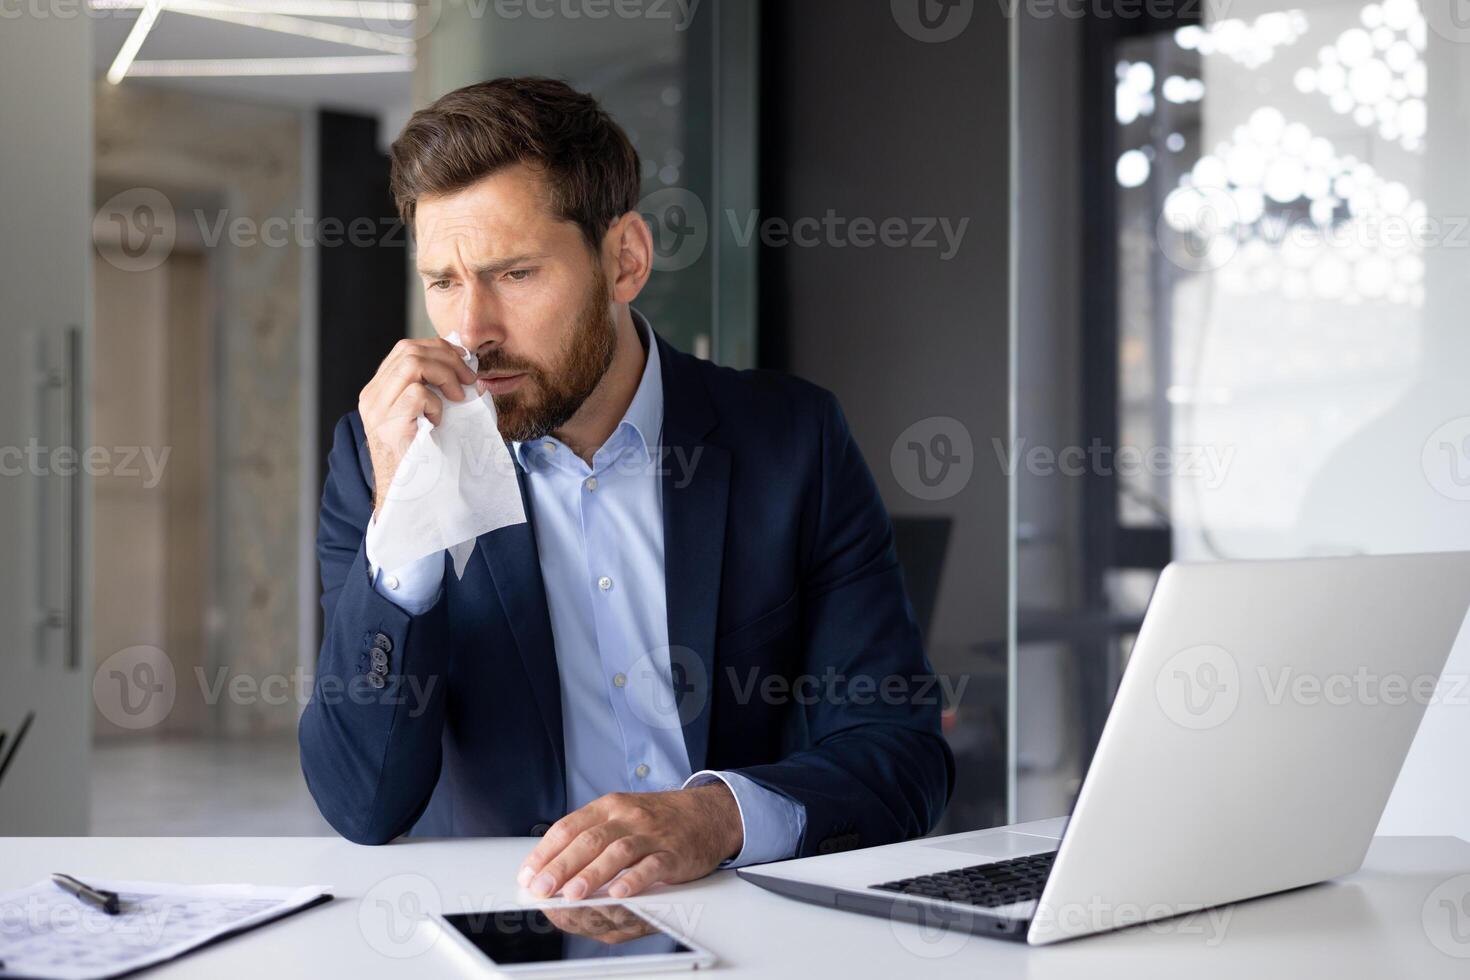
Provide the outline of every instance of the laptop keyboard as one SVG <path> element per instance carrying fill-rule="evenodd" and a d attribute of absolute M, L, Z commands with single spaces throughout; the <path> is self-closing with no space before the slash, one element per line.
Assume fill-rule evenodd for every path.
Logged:
<path fill-rule="evenodd" d="M 943 872 L 907 878 L 870 886 L 877 889 L 989 908 L 1039 899 L 1057 852 L 1053 851 Z"/>

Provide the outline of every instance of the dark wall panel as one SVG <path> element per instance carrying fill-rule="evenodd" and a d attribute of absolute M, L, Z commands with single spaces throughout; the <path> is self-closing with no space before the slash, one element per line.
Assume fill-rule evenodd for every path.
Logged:
<path fill-rule="evenodd" d="M 970 16 L 948 40 L 899 22 L 902 4 L 840 0 L 771 1 L 762 6 L 761 223 L 770 228 L 829 225 L 801 242 L 766 242 L 761 253 L 760 363 L 806 377 L 837 393 L 893 517 L 929 527 L 938 518 L 952 525 L 927 642 L 937 668 L 956 677 L 972 672 L 952 732 L 963 770 L 951 819 L 962 826 L 1004 821 L 1005 653 L 1008 601 L 1008 481 L 995 440 L 1007 440 L 1009 423 L 1010 25 L 996 4 L 954 5 L 951 16 Z M 915 445 L 956 455 L 955 478 L 932 493 L 918 478 L 921 465 L 940 475 L 933 453 L 922 459 Z M 895 229 L 888 245 L 856 231 L 855 222 Z"/>
<path fill-rule="evenodd" d="M 375 118 L 324 111 L 319 115 L 317 262 L 318 325 L 317 440 L 320 478 L 324 480 L 336 422 L 357 405 L 358 394 L 394 343 L 407 335 L 408 238 L 398 223 L 389 190 L 389 163 L 378 142 L 378 122 Z M 302 587 L 319 589 L 319 580 L 314 579 Z"/>
<path fill-rule="evenodd" d="M 336 421 L 356 406 L 358 393 L 392 345 L 407 334 L 407 237 L 399 227 L 388 186 L 389 163 L 378 144 L 378 122 L 374 118 L 324 111 L 320 117 L 319 158 L 319 308 L 318 407 L 319 445 L 323 477 Z"/>

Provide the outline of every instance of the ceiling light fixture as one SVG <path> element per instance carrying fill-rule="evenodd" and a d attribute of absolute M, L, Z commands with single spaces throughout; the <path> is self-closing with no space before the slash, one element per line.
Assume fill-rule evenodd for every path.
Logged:
<path fill-rule="evenodd" d="M 129 74 L 135 77 L 223 77 L 357 74 L 380 74 L 412 72 L 415 62 L 413 56 L 383 55 L 379 56 L 257 58 L 227 59 L 198 59 L 134 61 Z"/>
<path fill-rule="evenodd" d="M 108 71 L 106 76 L 108 81 L 115 85 L 120 83 L 127 74 L 144 42 L 152 29 L 162 9 L 161 0 L 146 0 L 138 17 Z"/>
<path fill-rule="evenodd" d="M 235 8 L 254 12 L 283 14 L 301 17 L 322 17 L 326 18 L 409 23 L 414 17 L 418 6 L 410 0 L 314 0 L 235 0 L 229 5 Z M 148 5 L 149 0 L 89 0 L 89 6 L 95 10 L 119 10 L 140 9 Z M 209 0 L 168 0 L 167 8 L 185 12 Z"/>
<path fill-rule="evenodd" d="M 292 15 L 257 10 L 232 3 L 222 3 L 215 0 L 157 0 L 164 9 L 181 14 L 349 46 L 395 54 L 412 54 L 415 45 L 411 38 L 400 38 L 369 30 L 305 19 Z"/>

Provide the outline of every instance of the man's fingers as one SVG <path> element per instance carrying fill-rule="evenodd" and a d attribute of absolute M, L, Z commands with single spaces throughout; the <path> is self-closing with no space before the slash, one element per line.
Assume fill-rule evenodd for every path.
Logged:
<path fill-rule="evenodd" d="M 460 380 L 463 375 L 451 364 L 444 360 L 421 354 L 410 354 L 399 359 L 395 364 L 392 374 L 395 382 L 406 387 L 412 384 L 426 382 L 440 388 L 446 397 L 456 401 L 464 400 L 463 384 L 471 383 Z M 467 371 L 462 362 L 456 363 Z"/>
<path fill-rule="evenodd" d="M 423 384 L 414 384 L 405 389 L 394 403 L 386 408 L 375 427 L 366 433 L 370 439 L 396 446 L 400 438 L 405 446 L 416 434 L 416 420 L 421 415 L 437 426 L 444 416 L 442 402 L 436 391 Z"/>
<path fill-rule="evenodd" d="M 614 842 L 623 836 L 623 829 L 612 823 L 600 823 L 585 830 L 557 855 L 551 859 L 531 881 L 530 890 L 541 897 L 548 897 L 562 887 Z M 579 898 L 583 895 L 568 895 L 567 898 Z"/>
<path fill-rule="evenodd" d="M 475 375 L 461 358 L 458 349 L 440 338 L 425 340 L 400 340 L 380 364 L 373 377 L 359 393 L 358 408 L 368 440 L 376 487 L 374 498 L 375 511 L 383 502 L 384 489 L 390 484 L 401 456 L 417 430 L 416 419 L 422 415 L 437 427 L 443 420 L 443 397 L 460 403 L 468 397 L 463 387 L 475 381 Z"/>
<path fill-rule="evenodd" d="M 626 868 L 631 867 L 655 849 L 653 839 L 642 836 L 631 835 L 620 837 L 612 841 L 594 858 L 563 886 L 563 893 L 569 900 L 576 900 L 591 894 Z"/>
<path fill-rule="evenodd" d="M 437 426 L 444 417 L 444 404 L 432 388 L 422 383 L 407 386 L 385 413 L 381 425 L 390 426 L 406 425 L 411 430 L 413 421 L 421 415 Z"/>
<path fill-rule="evenodd" d="M 359 397 L 362 404 L 392 404 L 406 385 L 424 380 L 442 388 L 452 400 L 460 400 L 463 394 L 460 387 L 474 383 L 475 375 L 463 361 L 456 348 L 441 339 L 435 338 L 431 340 L 404 340 L 399 342 L 384 360 Z"/>
<path fill-rule="evenodd" d="M 474 383 L 476 376 L 463 359 L 459 348 L 440 338 L 433 338 L 429 343 L 428 349 L 436 356 L 444 356 L 449 358 L 461 380 L 461 384 L 470 384 Z"/>
<path fill-rule="evenodd" d="M 673 866 L 668 851 L 657 851 L 644 857 L 623 873 L 609 888 L 608 894 L 615 898 L 622 898 L 637 894 L 662 881 L 669 881 L 673 875 Z"/>
<path fill-rule="evenodd" d="M 474 383 L 476 375 L 464 361 L 460 349 L 440 337 L 424 341 L 425 346 L 423 352 L 426 357 L 448 363 L 453 369 L 460 384 L 465 385 Z"/>
<path fill-rule="evenodd" d="M 451 365 L 462 379 L 464 384 L 471 384 L 474 379 L 474 374 L 464 362 L 459 349 L 441 337 L 422 339 L 403 339 L 396 344 L 380 366 L 380 372 L 392 362 L 406 358 L 421 356 Z"/>
<path fill-rule="evenodd" d="M 556 856 L 571 843 L 585 830 L 603 820 L 600 811 L 593 809 L 595 801 L 563 817 L 552 825 L 524 861 L 518 877 L 518 883 L 523 887 L 529 887 L 534 877 Z"/>
<path fill-rule="evenodd" d="M 387 415 L 406 390 L 415 384 L 430 383 L 441 389 L 446 397 L 456 401 L 464 400 L 463 385 L 471 383 L 475 377 L 460 360 L 448 361 L 411 352 L 404 354 L 397 353 L 395 347 L 395 353 L 386 358 L 374 376 L 359 394 L 358 408 L 366 424 Z"/>

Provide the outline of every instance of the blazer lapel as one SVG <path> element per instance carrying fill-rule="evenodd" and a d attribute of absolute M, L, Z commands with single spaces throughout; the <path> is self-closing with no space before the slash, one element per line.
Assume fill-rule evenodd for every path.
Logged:
<path fill-rule="evenodd" d="M 727 450 L 704 439 L 719 421 L 693 365 L 683 363 L 689 358 L 659 339 L 665 399 L 663 457 L 660 462 L 665 536 L 666 601 L 672 681 L 692 773 L 706 767 L 714 674 L 714 644 L 718 620 L 731 458 Z"/>
<path fill-rule="evenodd" d="M 560 686 L 554 642 L 535 538 L 531 499 L 524 472 L 517 464 L 516 473 L 527 516 L 526 523 L 502 528 L 479 537 L 476 547 L 487 563 L 497 592 L 513 633 L 562 775 L 558 784 L 564 792 L 566 766 Z"/>

